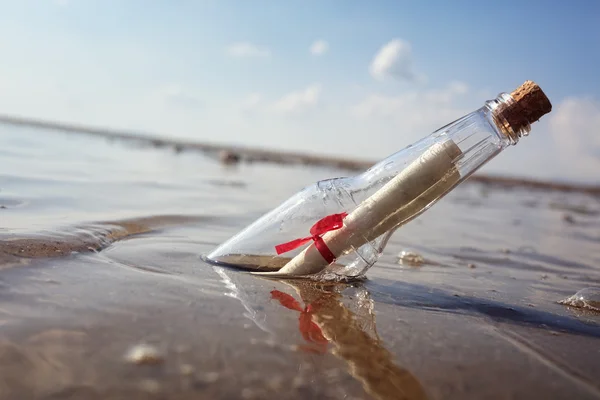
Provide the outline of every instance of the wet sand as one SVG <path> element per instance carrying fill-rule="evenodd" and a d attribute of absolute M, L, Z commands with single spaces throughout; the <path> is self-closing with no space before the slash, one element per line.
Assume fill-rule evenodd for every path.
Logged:
<path fill-rule="evenodd" d="M 600 199 L 591 191 L 560 190 L 489 180 L 464 185 L 392 237 L 381 260 L 368 272 L 366 281 L 347 284 L 271 280 L 204 263 L 200 257 L 304 185 L 331 176 L 332 170 L 243 163 L 233 168 L 199 154 L 170 152 L 154 147 L 132 148 L 91 138 L 0 126 L 0 203 L 7 207 L 0 210 L 0 399 L 253 399 L 277 398 L 376 399 L 600 399 L 600 314 L 557 303 L 585 287 L 600 287 Z M 398 255 L 405 250 L 423 256 L 422 264 L 400 263 Z"/>
<path fill-rule="evenodd" d="M 0 268 L 18 264 L 24 260 L 29 259 L 63 257 L 76 253 L 98 252 L 106 248 L 116 241 L 125 239 L 137 235 L 154 231 L 158 227 L 162 228 L 172 225 L 181 225 L 197 222 L 195 218 L 182 216 L 154 216 L 150 217 L 108 222 L 103 222 L 75 227 L 64 231 L 56 231 L 45 233 L 20 235 L 0 234 Z"/>

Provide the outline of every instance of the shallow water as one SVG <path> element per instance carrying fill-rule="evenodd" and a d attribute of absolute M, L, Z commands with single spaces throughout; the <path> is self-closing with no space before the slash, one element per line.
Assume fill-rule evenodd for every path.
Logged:
<path fill-rule="evenodd" d="M 202 154 L 161 147 L 141 147 L 106 139 L 0 125 L 0 254 L 0 399 L 193 398 L 469 399 L 522 398 L 600 398 L 600 313 L 558 303 L 584 288 L 600 287 L 600 199 L 589 194 L 467 183 L 393 235 L 381 260 L 368 272 L 366 281 L 350 285 L 270 280 L 202 263 L 200 257 L 304 186 L 320 179 L 349 174 L 341 170 L 255 163 L 226 166 Z M 420 256 L 419 263 L 406 262 L 409 252 Z"/>

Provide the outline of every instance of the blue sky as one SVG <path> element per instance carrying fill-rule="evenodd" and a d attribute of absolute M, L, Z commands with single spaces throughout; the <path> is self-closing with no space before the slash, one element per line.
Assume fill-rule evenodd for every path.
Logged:
<path fill-rule="evenodd" d="M 419 139 L 446 123 L 477 108 L 501 91 L 510 91 L 529 78 L 540 84 L 555 106 L 552 113 L 533 126 L 532 134 L 488 164 L 484 172 L 600 183 L 600 1 L 413 2 L 391 1 L 274 1 L 35 0 L 0 1 L 0 113 L 142 131 L 195 140 L 249 145 L 377 160 Z"/>

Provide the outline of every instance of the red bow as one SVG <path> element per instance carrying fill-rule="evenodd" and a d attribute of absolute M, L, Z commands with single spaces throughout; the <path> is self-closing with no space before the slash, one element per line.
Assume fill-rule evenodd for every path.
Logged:
<path fill-rule="evenodd" d="M 327 232 L 339 229 L 343 227 L 343 220 L 348 214 L 344 212 L 339 214 L 333 214 L 325 217 L 318 221 L 311 227 L 310 232 L 311 236 L 293 240 L 292 241 L 275 246 L 276 251 L 278 255 L 295 249 L 309 241 L 313 240 L 318 251 L 328 263 L 333 263 L 336 258 L 324 241 L 321 236 Z"/>

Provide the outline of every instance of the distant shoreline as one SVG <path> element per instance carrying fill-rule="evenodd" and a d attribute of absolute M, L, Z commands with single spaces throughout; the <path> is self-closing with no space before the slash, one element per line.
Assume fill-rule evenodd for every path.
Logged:
<path fill-rule="evenodd" d="M 150 135 L 139 133 L 58 122 L 48 121 L 16 116 L 0 115 L 0 123 L 22 126 L 27 126 L 72 133 L 83 134 L 117 140 L 130 141 L 155 147 L 171 147 L 175 152 L 188 151 L 197 151 L 209 154 L 221 158 L 223 162 L 259 162 L 298 165 L 305 165 L 336 168 L 354 171 L 364 171 L 376 163 L 371 160 L 355 160 L 339 157 L 314 155 L 274 150 L 268 150 L 221 144 L 213 144 L 165 138 L 158 135 Z M 600 196 L 600 186 L 554 182 L 520 178 L 505 177 L 490 175 L 476 174 L 468 178 L 467 182 L 497 185 L 508 187 L 523 187 L 570 192 L 581 192 Z"/>

